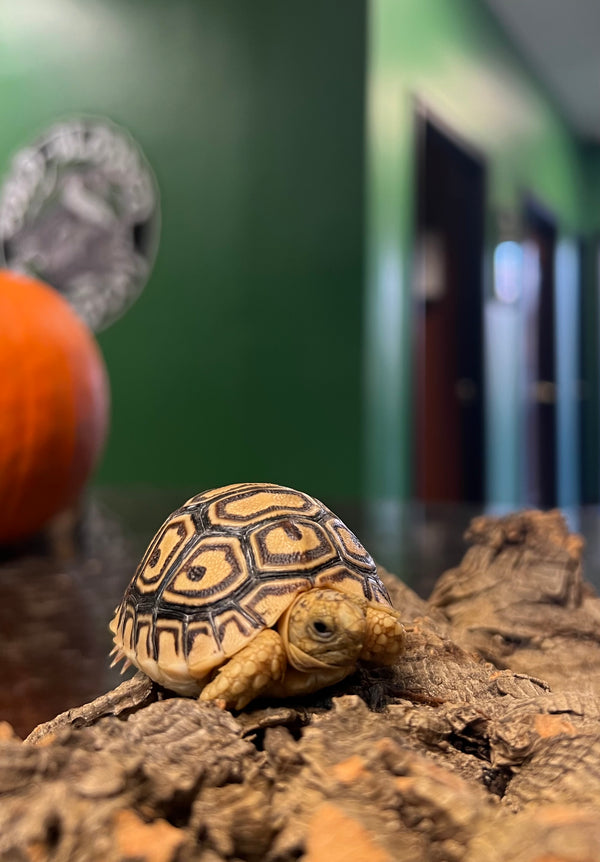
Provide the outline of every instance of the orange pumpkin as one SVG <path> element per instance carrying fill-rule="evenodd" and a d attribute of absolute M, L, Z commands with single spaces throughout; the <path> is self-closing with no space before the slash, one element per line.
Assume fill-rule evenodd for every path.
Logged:
<path fill-rule="evenodd" d="M 53 516 L 75 500 L 89 477 L 101 451 L 107 429 L 109 392 L 105 366 L 93 336 L 69 305 L 55 290 L 36 280 L 5 270 L 0 270 L 0 543 L 11 542 L 33 534 Z"/>

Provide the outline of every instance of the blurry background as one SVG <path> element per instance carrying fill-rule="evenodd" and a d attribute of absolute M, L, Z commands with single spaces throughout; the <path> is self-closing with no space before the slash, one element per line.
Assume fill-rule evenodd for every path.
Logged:
<path fill-rule="evenodd" d="M 0 163 L 7 167 L 12 154 L 59 118 L 79 113 L 107 116 L 132 132 L 155 172 L 161 195 L 162 225 L 160 247 L 152 279 L 136 304 L 98 338 L 109 370 L 112 393 L 112 431 L 96 481 L 102 484 L 186 485 L 198 489 L 250 478 L 297 485 L 329 497 L 358 498 L 361 492 L 362 330 L 364 235 L 364 87 L 366 43 L 366 4 L 350 1 L 341 16 L 338 4 L 258 2 L 99 0 L 27 0 L 1 4 L 0 98 L 5 110 L 0 137 Z"/>
<path fill-rule="evenodd" d="M 145 290 L 121 318 L 96 335 L 108 369 L 112 397 L 111 432 L 88 498 L 95 522 L 84 529 L 85 566 L 61 562 L 77 578 L 91 565 L 100 588 L 86 574 L 81 603 L 98 600 L 94 612 L 101 645 L 88 688 L 97 692 L 106 620 L 145 545 L 168 512 L 198 490 L 237 481 L 271 481 L 298 487 L 323 499 L 344 517 L 378 559 L 427 594 L 434 576 L 459 559 L 461 535 L 472 513 L 529 506 L 561 506 L 588 539 L 588 577 L 600 572 L 596 506 L 600 498 L 600 331 L 598 252 L 600 219 L 600 66 L 597 53 L 600 7 L 592 0 L 356 0 L 283 3 L 271 0 L 0 0 L 0 178 L 18 152 L 59 120 L 84 115 L 109 118 L 131 133 L 154 171 L 160 192 L 161 238 L 155 265 Z M 12 556 L 5 565 L 19 581 L 19 561 Z"/>
<path fill-rule="evenodd" d="M 204 487 L 252 477 L 296 485 L 333 500 L 422 498 L 567 505 L 598 500 L 597 272 L 590 262 L 600 221 L 600 111 L 594 38 L 600 23 L 596 4 L 505 0 L 347 2 L 285 3 L 99 0 L 84 4 L 66 0 L 1 3 L 0 93 L 4 109 L 0 138 L 0 163 L 7 171 L 13 154 L 60 118 L 81 114 L 107 116 L 132 132 L 155 172 L 161 194 L 162 236 L 156 266 L 145 292 L 123 318 L 98 336 L 112 381 L 112 430 L 96 483 Z"/>

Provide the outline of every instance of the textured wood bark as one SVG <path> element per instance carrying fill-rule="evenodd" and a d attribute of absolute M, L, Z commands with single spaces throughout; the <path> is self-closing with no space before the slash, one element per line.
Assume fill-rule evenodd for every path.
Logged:
<path fill-rule="evenodd" d="M 428 603 L 390 576 L 382 573 L 407 624 L 407 650 L 396 667 L 359 673 L 336 688 L 308 698 L 259 705 L 236 714 L 164 692 L 140 674 L 107 695 L 38 727 L 23 743 L 0 726 L 0 858 L 14 860 L 126 860 L 219 862 L 223 860 L 333 862 L 340 860 L 403 860 L 520 862 L 597 859 L 600 842 L 600 684 L 595 671 L 600 661 L 600 601 L 581 578 L 581 539 L 569 534 L 559 514 L 527 512 L 500 519 L 477 519 L 470 528 L 471 545 L 461 564 L 441 577 Z"/>
<path fill-rule="evenodd" d="M 598 692 L 596 680 L 600 671 L 600 601 L 590 586 L 584 582 L 582 571 L 583 540 L 578 535 L 570 534 L 560 512 L 521 512 L 503 519 L 476 518 L 466 535 L 471 545 L 460 565 L 444 574 L 439 580 L 430 598 L 430 604 L 440 609 L 453 627 L 453 638 L 467 649 L 473 649 L 498 666 L 537 675 L 550 683 L 554 689 Z"/>

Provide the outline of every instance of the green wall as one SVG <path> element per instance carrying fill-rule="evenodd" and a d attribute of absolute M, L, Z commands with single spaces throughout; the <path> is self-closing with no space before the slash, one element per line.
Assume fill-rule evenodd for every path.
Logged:
<path fill-rule="evenodd" d="M 585 145 L 583 155 L 586 174 L 585 198 L 588 215 L 588 230 L 592 236 L 600 237 L 600 143 Z"/>
<path fill-rule="evenodd" d="M 59 118 L 80 112 L 107 116 L 131 130 L 156 172 L 162 195 L 162 238 L 154 274 L 140 299 L 122 319 L 98 337 L 112 378 L 112 431 L 96 482 L 203 487 L 250 479 L 290 483 L 328 498 L 351 498 L 359 495 L 361 447 L 361 297 L 362 293 L 365 5 L 361 0 L 345 0 L 342 16 L 336 0 L 286 4 L 273 0 L 101 0 L 0 0 L 0 170 L 6 170 L 12 154 Z"/>
<path fill-rule="evenodd" d="M 411 371 L 411 302 L 410 297 L 415 191 L 415 109 L 417 101 L 482 155 L 487 168 L 488 232 L 490 245 L 496 240 L 499 213 L 519 213 L 523 191 L 531 192 L 556 214 L 562 236 L 585 231 L 590 221 L 585 198 L 586 176 L 581 147 L 541 87 L 516 54 L 485 7 L 476 0 L 371 0 L 369 7 L 369 41 L 367 67 L 367 243 L 365 311 L 366 331 L 365 366 L 365 470 L 367 494 L 374 500 L 405 499 L 411 495 L 412 440 L 410 435 L 412 398 Z M 517 483 L 518 462 L 501 466 L 511 471 Z M 488 416 L 493 452 L 495 420 Z M 486 261 L 486 275 L 489 279 L 490 260 Z"/>

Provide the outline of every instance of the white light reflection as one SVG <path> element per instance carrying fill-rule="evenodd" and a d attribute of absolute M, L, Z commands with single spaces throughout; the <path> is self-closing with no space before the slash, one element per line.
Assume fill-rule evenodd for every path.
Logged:
<path fill-rule="evenodd" d="M 45 62 L 60 63 L 68 48 L 69 55 L 75 55 L 85 61 L 86 57 L 108 47 L 113 53 L 117 46 L 122 52 L 132 39 L 119 16 L 111 9 L 110 4 L 91 0 L 83 4 L 78 0 L 22 0 L 15 2 L 0 0 L 0 35 L 3 50 L 0 54 L 0 76 L 12 77 L 19 72 L 37 68 L 40 61 L 40 50 Z"/>
<path fill-rule="evenodd" d="M 522 292 L 523 266 L 523 249 L 520 243 L 513 241 L 503 241 L 496 246 L 493 257 L 494 281 L 494 296 L 503 303 L 511 304 L 516 302 L 521 298 Z"/>
<path fill-rule="evenodd" d="M 403 453 L 406 447 L 407 432 L 404 405 L 407 399 L 406 368 L 406 341 L 404 337 L 406 296 L 404 296 L 402 262 L 396 248 L 391 245 L 378 249 L 365 307 L 365 414 L 366 458 L 365 488 L 369 500 L 399 500 L 405 482 Z"/>
<path fill-rule="evenodd" d="M 485 336 L 486 414 L 486 467 L 487 509 L 494 512 L 511 510 L 519 505 L 523 499 L 522 472 L 523 419 L 522 415 L 523 335 L 522 322 L 525 272 L 526 265 L 523 245 L 515 241 L 503 241 L 496 246 L 493 255 L 493 301 L 486 302 L 484 318 Z"/>
<path fill-rule="evenodd" d="M 521 418 L 520 375 L 522 370 L 521 351 L 521 324 L 516 306 L 498 302 L 487 302 L 485 309 L 485 338 L 486 412 L 486 481 L 488 510 L 509 510 L 519 505 L 521 500 L 520 469 Z"/>
<path fill-rule="evenodd" d="M 558 503 L 561 508 L 567 511 L 578 504 L 580 499 L 579 448 L 580 432 L 579 407 L 580 376 L 579 371 L 580 291 L 579 255 L 575 242 L 565 239 L 557 245 L 555 261 L 556 342 L 557 422 L 558 437 L 557 441 Z"/>

